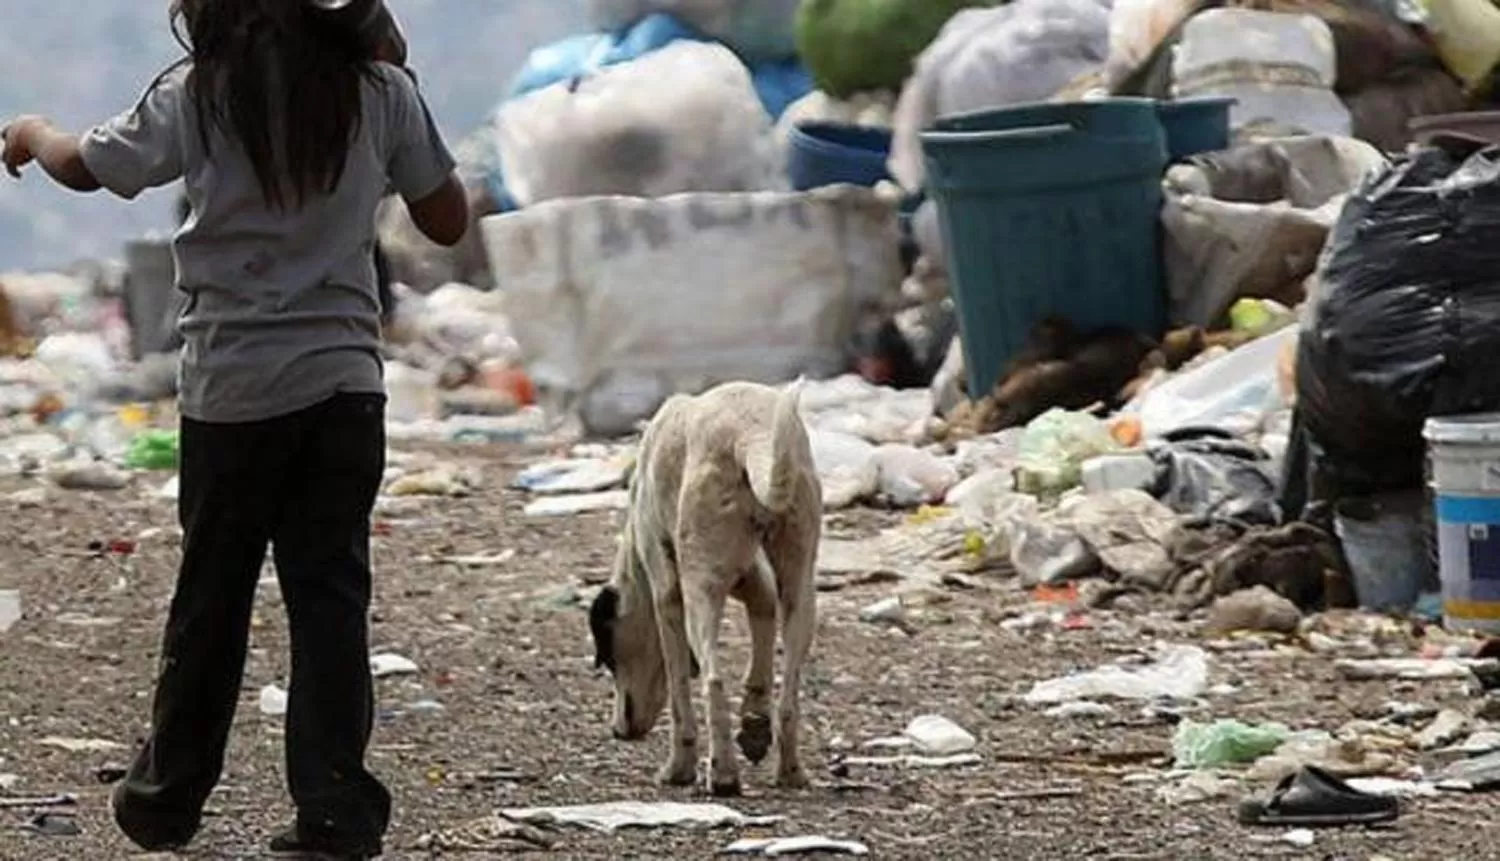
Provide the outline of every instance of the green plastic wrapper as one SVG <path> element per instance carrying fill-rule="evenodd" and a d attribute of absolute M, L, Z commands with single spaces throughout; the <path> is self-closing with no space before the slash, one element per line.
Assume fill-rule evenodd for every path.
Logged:
<path fill-rule="evenodd" d="M 1202 724 L 1186 721 L 1179 725 L 1173 740 L 1174 757 L 1179 768 L 1209 768 L 1250 763 L 1275 752 L 1290 736 L 1289 729 L 1279 724 L 1250 725 L 1234 720 L 1222 720 L 1211 724 Z"/>
<path fill-rule="evenodd" d="M 966 8 L 1003 5 L 995 0 L 803 0 L 796 22 L 797 50 L 819 89 L 836 99 L 845 99 L 863 92 L 885 90 L 898 92 L 913 72 L 916 58 L 931 44 L 954 14 Z"/>
<path fill-rule="evenodd" d="M 146 431 L 136 436 L 132 442 L 125 459 L 126 465 L 132 469 L 151 470 L 171 470 L 177 468 L 179 460 L 179 437 L 176 431 Z"/>

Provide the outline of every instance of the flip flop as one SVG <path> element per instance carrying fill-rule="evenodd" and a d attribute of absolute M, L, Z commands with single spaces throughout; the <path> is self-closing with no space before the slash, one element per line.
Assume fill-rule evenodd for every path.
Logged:
<path fill-rule="evenodd" d="M 1399 805 L 1396 799 L 1372 795 L 1355 790 L 1338 778 L 1321 769 L 1311 766 L 1307 766 L 1283 779 L 1269 797 L 1263 800 L 1247 800 L 1238 807 L 1238 820 L 1242 825 L 1274 827 L 1335 827 L 1378 824 L 1394 821 L 1399 816 Z"/>

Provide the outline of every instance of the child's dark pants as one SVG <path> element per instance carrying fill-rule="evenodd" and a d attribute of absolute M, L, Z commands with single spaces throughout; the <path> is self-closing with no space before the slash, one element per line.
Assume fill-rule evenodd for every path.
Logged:
<path fill-rule="evenodd" d="M 384 400 L 379 395 L 342 395 L 299 413 L 247 425 L 182 421 L 180 518 L 184 533 L 182 565 L 166 628 L 150 737 L 116 795 L 116 818 L 129 837 L 150 849 L 185 844 L 197 829 L 203 807 L 220 776 L 232 720 L 239 701 L 255 592 L 269 543 L 290 621 L 291 671 L 285 741 L 287 776 L 302 833 L 355 851 L 378 848 L 390 820 L 391 796 L 363 764 L 372 729 L 373 693 L 368 651 L 368 612 L 371 599 L 370 517 L 385 465 Z"/>

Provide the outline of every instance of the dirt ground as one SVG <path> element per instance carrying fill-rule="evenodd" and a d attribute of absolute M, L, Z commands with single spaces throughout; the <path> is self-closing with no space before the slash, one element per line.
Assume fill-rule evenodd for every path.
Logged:
<path fill-rule="evenodd" d="M 1497 804 L 1484 796 L 1447 796 L 1413 803 L 1393 829 L 1320 832 L 1312 848 L 1292 847 L 1278 831 L 1252 832 L 1233 824 L 1233 799 L 1172 808 L 1156 798 L 1158 784 L 1131 776 L 1165 770 L 1173 726 L 1124 707 L 1116 719 L 1062 721 L 1015 702 L 1032 682 L 1117 659 L 1160 641 L 1194 642 L 1193 628 L 1164 617 L 1093 614 L 1084 629 L 1015 633 L 998 624 L 1006 607 L 1027 600 L 1015 585 L 999 580 L 928 593 L 910 634 L 859 622 L 858 609 L 892 593 L 893 584 L 852 585 L 820 594 L 822 626 L 805 699 L 807 760 L 819 786 L 803 795 L 774 790 L 765 767 L 747 772 L 741 812 L 785 816 L 778 826 L 742 832 L 554 832 L 555 845 L 529 858 L 709 858 L 739 836 L 820 834 L 862 841 L 880 858 L 1153 859 L 1478 859 L 1495 857 Z M 703 800 L 690 791 L 657 789 L 651 777 L 665 755 L 665 725 L 641 745 L 618 744 L 608 736 L 609 686 L 592 668 L 583 603 L 608 572 L 614 515 L 529 520 L 521 515 L 524 495 L 503 488 L 525 456 L 512 450 L 466 449 L 484 471 L 484 490 L 467 499 L 424 501 L 413 517 L 383 521 L 378 530 L 374 647 L 414 659 L 421 674 L 380 682 L 381 714 L 371 761 L 398 799 L 387 858 L 427 858 L 423 836 L 465 825 L 499 808 L 626 800 Z M 101 771 L 124 764 L 147 719 L 150 686 L 177 553 L 172 504 L 152 497 L 163 478 L 146 477 L 130 490 L 100 496 L 51 490 L 44 502 L 5 495 L 34 485 L 15 483 L 0 490 L 0 588 L 22 592 L 26 617 L 0 640 L 0 773 L 16 776 L 0 798 L 76 793 L 79 836 L 38 837 L 19 828 L 33 811 L 0 808 L 0 859 L 120 859 L 141 857 L 112 829 Z M 274 582 L 263 583 L 240 713 L 223 781 L 190 858 L 256 859 L 267 836 L 292 817 L 282 783 L 281 726 L 257 708 L 261 686 L 286 682 L 285 624 Z M 1195 718 L 1279 719 L 1296 728 L 1334 728 L 1391 700 L 1433 703 L 1464 696 L 1455 683 L 1338 683 L 1330 659 L 1287 649 L 1214 655 L 1213 682 L 1235 686 L 1190 714 Z M 842 746 L 898 733 L 915 715 L 944 714 L 979 736 L 981 765 L 944 771 L 831 770 Z M 829 518 L 830 534 L 856 537 L 895 520 L 891 514 L 862 513 Z M 43 744 L 48 737 L 110 740 L 118 749 L 73 753 Z M 140 541 L 134 555 L 93 557 L 89 545 L 123 538 Z M 733 668 L 744 667 L 744 624 L 736 614 L 728 640 Z M 504 564 L 465 567 L 441 558 L 514 552 Z"/>

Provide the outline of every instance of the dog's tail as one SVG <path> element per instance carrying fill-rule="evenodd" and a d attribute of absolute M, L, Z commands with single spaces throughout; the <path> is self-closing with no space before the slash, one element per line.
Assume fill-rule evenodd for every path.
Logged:
<path fill-rule="evenodd" d="M 806 446 L 806 433 L 799 414 L 800 395 L 805 381 L 800 378 L 779 396 L 774 410 L 769 438 L 764 437 L 751 443 L 746 453 L 745 468 L 754 496 L 767 509 L 775 513 L 785 512 L 792 504 L 795 485 L 801 471 L 807 468 L 804 457 L 798 455 L 798 449 Z"/>

